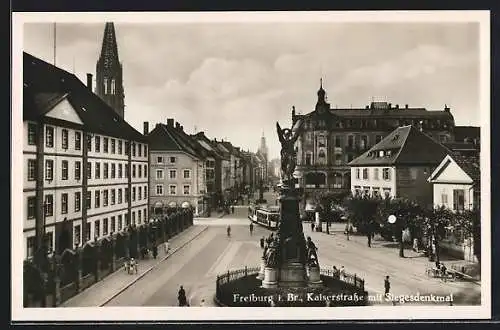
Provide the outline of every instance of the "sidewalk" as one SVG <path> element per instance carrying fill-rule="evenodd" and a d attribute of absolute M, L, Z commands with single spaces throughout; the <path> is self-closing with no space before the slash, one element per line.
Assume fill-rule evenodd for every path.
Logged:
<path fill-rule="evenodd" d="M 159 248 L 157 259 L 152 258 L 143 260 L 138 259 L 138 273 L 131 275 L 126 273 L 123 268 L 119 269 L 75 296 L 62 303 L 59 307 L 100 307 L 104 305 L 113 298 L 136 282 L 158 265 L 184 246 L 204 232 L 209 227 L 203 226 L 191 226 L 183 232 L 177 235 L 169 240 L 170 252 L 166 256 L 163 249 Z"/>

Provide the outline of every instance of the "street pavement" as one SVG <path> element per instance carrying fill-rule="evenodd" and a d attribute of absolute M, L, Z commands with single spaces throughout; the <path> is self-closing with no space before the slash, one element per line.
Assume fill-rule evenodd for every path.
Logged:
<path fill-rule="evenodd" d="M 230 270 L 258 266 L 262 251 L 258 241 L 260 237 L 270 234 L 268 230 L 259 226 L 255 227 L 253 236 L 250 236 L 247 219 L 227 218 L 219 221 L 232 221 L 241 225 L 232 226 L 232 233 L 230 239 L 226 235 L 225 225 L 211 225 L 197 238 L 159 265 L 145 276 L 109 302 L 106 306 L 177 306 L 177 292 L 181 284 L 185 289 L 191 306 L 199 306 L 201 299 L 205 300 L 204 306 L 213 306 L 216 276 Z M 452 292 L 456 298 L 461 296 L 462 303 L 457 302 L 453 304 L 478 303 L 477 296 L 480 291 L 480 285 L 468 282 L 444 282 L 438 279 L 428 278 L 425 274 L 425 269 L 429 264 L 426 259 L 415 255 L 410 251 L 405 251 L 407 258 L 399 258 L 397 248 L 384 246 L 387 242 L 374 242 L 371 249 L 366 246 L 366 238 L 353 236 L 348 240 L 342 235 L 330 235 L 311 231 L 306 225 L 304 229 L 306 235 L 311 236 L 318 246 L 318 258 L 322 267 L 327 268 L 344 266 L 347 272 L 354 273 L 365 279 L 365 287 L 371 296 L 384 292 L 384 277 L 389 274 L 391 283 L 391 293 L 398 295 L 412 295 L 421 294 L 448 295 Z M 382 300 L 379 304 L 393 304 Z"/>
<path fill-rule="evenodd" d="M 140 280 L 144 275 L 151 271 L 154 267 L 168 259 L 189 242 L 202 234 L 208 228 L 204 226 L 192 226 L 169 240 L 169 254 L 165 255 L 164 249 L 158 249 L 158 254 L 157 259 L 152 258 L 143 260 L 138 260 L 138 274 L 128 274 L 123 268 L 119 269 L 75 296 L 62 303 L 59 307 L 83 307 L 100 306 L 106 304 L 108 300 L 129 286 L 136 281 Z"/>
<path fill-rule="evenodd" d="M 65 303 L 69 306 L 98 306 L 105 303 L 105 306 L 177 306 L 177 290 L 183 286 L 191 306 L 199 306 L 202 299 L 205 301 L 204 306 L 214 306 L 215 282 L 217 275 L 231 270 L 259 266 L 262 251 L 259 245 L 259 238 L 269 235 L 270 231 L 255 224 L 253 236 L 249 233 L 248 205 L 235 207 L 235 212 L 220 218 L 197 218 L 188 232 L 180 234 L 178 246 L 183 246 L 165 260 L 156 263 L 153 268 L 134 283 L 128 283 L 126 288 L 114 284 L 111 276 L 98 283 L 96 289 L 87 294 L 87 298 L 73 299 Z M 367 237 L 350 235 L 349 241 L 343 233 L 344 224 L 332 224 L 330 234 L 311 231 L 309 224 L 304 224 L 303 229 L 306 236 L 310 236 L 317 245 L 319 262 L 322 268 L 345 267 L 346 271 L 365 279 L 365 288 L 371 296 L 383 293 L 385 276 L 390 275 L 391 288 L 390 292 L 396 295 L 412 295 L 421 294 L 448 295 L 453 292 L 455 300 L 454 304 L 480 304 L 480 284 L 461 281 L 451 282 L 444 282 L 439 279 L 426 277 L 425 270 L 432 265 L 423 257 L 410 250 L 405 250 L 405 258 L 399 258 L 397 244 L 377 239 L 372 241 L 372 248 L 367 247 Z M 231 225 L 231 237 L 226 236 L 226 225 Z M 88 297 L 93 291 L 100 299 Z M 391 304 L 393 303 L 379 300 L 378 304 Z M 107 295 L 100 292 L 100 290 L 108 291 Z M 117 294 L 110 294 L 114 289 Z M 444 261 L 449 264 L 454 261 Z"/>

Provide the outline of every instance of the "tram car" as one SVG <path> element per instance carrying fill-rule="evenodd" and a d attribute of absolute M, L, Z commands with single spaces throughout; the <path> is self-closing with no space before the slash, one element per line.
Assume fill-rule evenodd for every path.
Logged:
<path fill-rule="evenodd" d="M 261 206 L 251 205 L 248 210 L 248 217 L 251 221 L 264 227 L 271 230 L 277 230 L 280 217 L 279 212 L 279 208 L 273 208 L 265 207 Z"/>

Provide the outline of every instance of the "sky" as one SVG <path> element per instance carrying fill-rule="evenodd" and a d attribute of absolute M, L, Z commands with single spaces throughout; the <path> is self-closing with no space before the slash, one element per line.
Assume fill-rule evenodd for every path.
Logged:
<path fill-rule="evenodd" d="M 279 156 L 279 144 L 275 129 L 277 120 L 283 128 L 291 126 L 291 109 L 294 105 L 298 113 L 306 114 L 314 109 L 321 77 L 331 107 L 366 107 L 372 100 L 442 111 L 445 104 L 450 106 L 456 125 L 480 125 L 479 104 L 479 23 L 364 23 L 360 22 L 338 23 L 285 22 L 273 23 L 212 23 L 115 23 L 119 55 L 123 68 L 125 99 L 125 120 L 142 133 L 143 121 L 149 121 L 151 128 L 158 122 L 166 123 L 167 118 L 173 118 L 181 124 L 188 133 L 204 131 L 208 137 L 227 140 L 244 150 L 257 151 L 262 134 L 266 137 L 271 159 Z M 101 24 L 89 23 L 58 23 L 56 37 L 56 65 L 76 75 L 86 84 L 86 73 L 95 74 L 95 67 L 101 48 L 105 22 Z M 23 51 L 52 63 L 54 55 L 53 23 L 25 23 Z"/>

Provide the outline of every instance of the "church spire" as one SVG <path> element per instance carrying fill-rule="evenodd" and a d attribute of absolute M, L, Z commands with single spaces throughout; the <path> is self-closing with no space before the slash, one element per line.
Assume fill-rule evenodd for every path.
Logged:
<path fill-rule="evenodd" d="M 112 22 L 106 22 L 102 42 L 101 53 L 96 66 L 96 94 L 115 110 L 120 117 L 124 118 L 124 98 L 122 72 L 122 65 L 119 60 L 117 43 L 114 25 Z"/>
<path fill-rule="evenodd" d="M 119 63 L 118 50 L 114 26 L 113 22 L 106 22 L 105 27 L 103 38 L 102 46 L 101 50 L 100 59 L 104 60 L 105 66 L 111 66 L 115 64 Z"/>

